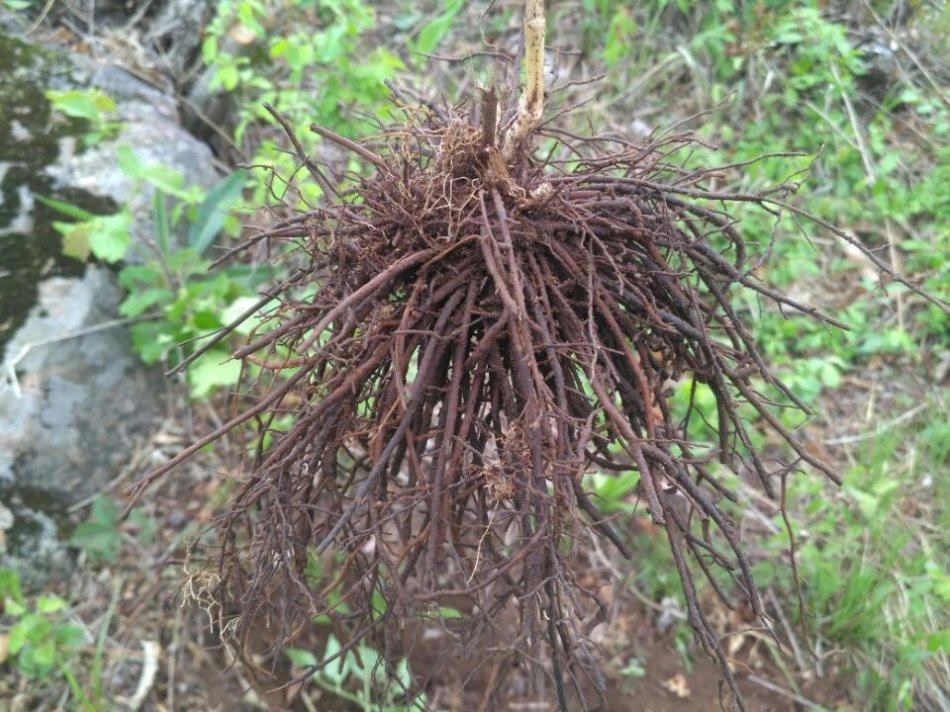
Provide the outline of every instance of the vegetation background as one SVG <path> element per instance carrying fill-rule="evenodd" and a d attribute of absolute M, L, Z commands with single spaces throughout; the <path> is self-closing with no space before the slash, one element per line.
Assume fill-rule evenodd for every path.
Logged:
<path fill-rule="evenodd" d="M 789 524 L 748 488 L 741 528 L 758 561 L 758 577 L 783 637 L 782 647 L 753 630 L 736 636 L 728 651 L 760 695 L 757 709 L 950 710 L 950 427 L 946 389 L 950 362 L 950 323 L 944 313 L 895 285 L 885 284 L 862 256 L 813 226 L 749 215 L 743 230 L 769 259 L 760 275 L 851 325 L 842 333 L 749 300 L 740 306 L 781 377 L 822 415 L 810 420 L 787 414 L 811 448 L 840 466 L 846 483 L 839 489 L 805 473 L 788 482 Z M 579 133 L 616 131 L 635 139 L 675 125 L 693 130 L 711 146 L 697 162 L 739 163 L 766 153 L 797 151 L 803 156 L 759 161 L 742 172 L 747 186 L 799 182 L 799 204 L 876 248 L 884 260 L 945 299 L 950 291 L 950 107 L 948 103 L 950 8 L 941 2 L 677 1 L 562 0 L 549 3 L 551 113 L 576 104 L 563 125 Z M 115 265 L 127 294 L 121 313 L 133 320 L 133 345 L 144 362 L 172 366 L 254 300 L 255 289 L 284 268 L 265 259 L 207 272 L 215 247 L 239 236 L 243 225 L 265 222 L 283 196 L 263 171 L 238 166 L 273 165 L 285 175 L 294 169 L 279 131 L 261 105 L 271 103 L 301 129 L 313 121 L 349 137 L 365 136 L 393 114 L 386 81 L 407 85 L 421 95 L 471 101 L 481 83 L 511 84 L 519 48 L 519 1 L 216 0 L 188 77 L 178 77 L 183 108 L 232 172 L 209 192 L 185 184 L 179 174 L 126 157 L 127 176 L 155 188 L 155 257 L 144 264 L 125 264 L 131 246 L 126 205 L 104 217 L 61 204 L 63 247 L 71 256 Z M 294 708 L 391 710 L 453 707 L 452 681 L 409 699 L 401 690 L 414 676 L 412 659 L 400 666 L 400 680 L 380 679 L 371 650 L 276 694 L 254 687 L 238 668 L 215 674 L 228 661 L 197 606 L 179 606 L 183 544 L 195 536 L 227 493 L 226 478 L 238 466 L 231 450 L 212 452 L 119 524 L 116 491 L 75 513 L 71 536 L 83 566 L 71 582 L 53 590 L 24 592 L 12 571 L 1 571 L 0 708 L 105 710 L 127 703 L 154 664 L 143 706 L 154 709 Z M 630 476 L 591 476 L 590 487 L 628 532 L 637 556 L 630 570 L 602 555 L 603 567 L 615 578 L 614 635 L 602 639 L 611 684 L 656 709 L 711 709 L 715 704 L 714 674 L 704 668 L 681 614 L 676 573 L 636 501 Z M 184 376 L 174 414 L 143 450 L 135 475 L 221 417 L 239 372 L 224 348 L 206 353 Z M 88 122 L 90 141 L 111 130 L 113 102 L 101 92 L 48 92 L 55 109 Z M 324 635 L 317 646 L 287 649 L 277 679 L 332 652 L 336 638 Z M 0 0 L 5 12 L 36 18 L 50 8 L 27 0 Z M 305 130 L 308 150 L 337 165 L 342 159 Z M 795 532 L 801 592 L 791 576 L 789 529 Z M 186 225 L 187 244 L 176 248 L 167 238 L 176 225 Z M 62 43 L 62 32 L 49 17 L 40 28 Z M 216 101 L 194 107 L 196 86 Z M 319 200 L 319 187 L 309 185 L 300 200 Z M 741 623 L 721 614 L 723 630 Z"/>

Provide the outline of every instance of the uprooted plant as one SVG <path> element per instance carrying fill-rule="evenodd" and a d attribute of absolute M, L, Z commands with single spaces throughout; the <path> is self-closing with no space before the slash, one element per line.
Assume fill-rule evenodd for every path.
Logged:
<path fill-rule="evenodd" d="M 362 146 L 316 126 L 312 130 L 358 155 L 375 170 L 338 195 L 318 165 L 300 152 L 300 163 L 334 200 L 261 231 L 221 258 L 230 260 L 252 245 L 287 246 L 297 269 L 212 342 L 254 315 L 259 326 L 236 354 L 256 382 L 257 402 L 138 483 L 135 495 L 204 445 L 247 423 L 255 425 L 258 442 L 249 473 L 233 492 L 228 510 L 217 520 L 220 572 L 217 597 L 235 617 L 233 629 L 242 645 L 256 622 L 265 621 L 281 643 L 315 615 L 327 615 L 344 653 L 370 634 L 386 652 L 406 649 L 402 622 L 445 600 L 464 610 L 468 646 L 488 638 L 548 670 L 561 708 L 597 680 L 587 639 L 606 614 L 598 595 L 579 581 L 587 538 L 602 536 L 628 557 L 623 535 L 600 513 L 582 485 L 584 473 L 637 471 L 643 500 L 654 523 L 665 530 L 685 594 L 687 617 L 702 647 L 717 660 L 738 707 L 744 707 L 720 641 L 699 604 L 697 575 L 704 575 L 726 606 L 742 602 L 769 627 L 735 526 L 721 504 L 736 497 L 717 475 L 713 460 L 754 475 L 766 494 L 773 497 L 788 470 L 804 462 L 837 482 L 833 469 L 812 454 L 774 415 L 775 398 L 808 410 L 770 371 L 732 304 L 740 289 L 839 327 L 837 321 L 776 291 L 757 279 L 729 204 L 750 203 L 774 214 L 799 210 L 786 202 L 793 185 L 747 194 L 709 187 L 739 165 L 687 171 L 670 156 L 693 141 L 686 133 L 637 144 L 617 138 L 580 138 L 541 123 L 544 3 L 528 0 L 525 21 L 527 87 L 508 122 L 493 91 L 485 91 L 478 107 L 405 106 L 407 121 Z M 711 451 L 692 443 L 693 409 L 678 418 L 670 405 L 670 385 L 682 378 L 707 386 L 716 398 L 718 446 Z M 795 451 L 795 462 L 781 467 L 758 454 L 740 408 L 752 410 Z M 313 560 L 332 548 L 340 562 L 333 577 L 316 587 L 305 573 Z M 555 145 L 547 159 L 534 155 L 531 141 L 541 134 Z M 901 279 L 846 233 L 821 225 L 854 244 L 894 279 Z M 713 566 L 728 572 L 732 587 L 713 575 Z M 289 414 L 290 428 L 273 427 Z M 296 147 L 295 134 L 276 112 Z"/>

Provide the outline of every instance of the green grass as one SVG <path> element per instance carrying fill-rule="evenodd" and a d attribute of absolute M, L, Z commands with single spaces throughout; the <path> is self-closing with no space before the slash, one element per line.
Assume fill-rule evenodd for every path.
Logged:
<path fill-rule="evenodd" d="M 744 161 L 768 152 L 804 151 L 806 158 L 764 160 L 745 172 L 744 187 L 783 183 L 804 167 L 797 204 L 849 231 L 932 292 L 946 298 L 950 289 L 950 194 L 950 155 L 946 144 L 950 114 L 931 78 L 899 51 L 904 73 L 882 76 L 859 46 L 860 37 L 877 23 L 869 11 L 836 12 L 837 4 L 782 1 L 743 3 L 646 2 L 635 6 L 613 0 L 586 0 L 560 5 L 554 24 L 562 43 L 579 34 L 586 61 L 604 68 L 607 88 L 590 112 L 595 117 L 664 116 L 669 124 L 698 111 L 716 109 L 703 121 L 689 124 L 722 148 L 693 160 Z M 842 461 L 846 483 L 839 492 L 809 473 L 796 475 L 789 485 L 789 507 L 798 542 L 808 644 L 833 652 L 824 665 L 841 669 L 854 681 L 854 694 L 862 709 L 900 710 L 947 704 L 950 589 L 947 531 L 948 441 L 946 392 L 937 387 L 914 417 L 884 428 L 917 403 L 898 401 L 865 424 L 857 413 L 843 429 L 873 433 L 834 452 Z M 801 397 L 819 407 L 831 405 L 852 381 L 875 381 L 882 390 L 920 387 L 950 343 L 948 315 L 898 286 L 883 287 L 868 266 L 815 226 L 743 214 L 745 235 L 763 250 L 774 238 L 771 260 L 761 273 L 767 280 L 826 308 L 852 327 L 840 333 L 801 317 L 783 315 L 749 298 L 742 306 L 760 344 L 780 375 Z M 797 597 L 787 563 L 788 542 L 782 519 L 775 520 L 779 533 L 760 552 L 759 576 L 795 613 Z M 666 594 L 666 554 L 644 542 L 637 583 L 654 598 Z M 947 8 L 918 6 L 914 29 L 926 39 L 950 22 Z M 892 3 L 872 4 L 879 17 L 887 17 Z M 790 425 L 802 426 L 803 417 L 787 414 Z"/>

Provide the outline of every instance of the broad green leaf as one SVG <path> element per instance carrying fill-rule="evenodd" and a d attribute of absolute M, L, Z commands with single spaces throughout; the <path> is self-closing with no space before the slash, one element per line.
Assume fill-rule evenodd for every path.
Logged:
<path fill-rule="evenodd" d="M 599 506 L 609 513 L 625 508 L 624 498 L 637 487 L 640 479 L 638 472 L 633 470 L 616 474 L 608 474 L 598 473 L 589 477 L 593 487 L 594 492 L 599 501 Z"/>
<path fill-rule="evenodd" d="M 37 612 L 43 614 L 49 614 L 64 610 L 67 606 L 66 601 L 57 596 L 41 596 L 37 599 L 36 608 Z"/>
<path fill-rule="evenodd" d="M 409 689 L 412 685 L 412 678 L 407 659 L 406 658 L 402 658 L 397 665 L 395 675 L 396 679 L 400 682 L 403 687 Z"/>
<path fill-rule="evenodd" d="M 239 79 L 238 68 L 233 64 L 229 64 L 218 68 L 214 78 L 214 83 L 219 83 L 221 87 L 228 91 L 234 90 L 238 83 Z"/>
<path fill-rule="evenodd" d="M 131 214 L 124 211 L 114 215 L 100 217 L 86 224 L 90 226 L 88 234 L 89 247 L 93 255 L 108 263 L 114 263 L 120 261 L 125 255 L 132 243 L 131 231 Z"/>
<path fill-rule="evenodd" d="M 12 654 L 16 654 L 28 644 L 42 641 L 51 635 L 53 626 L 50 620 L 41 616 L 30 614 L 25 616 L 12 627 L 9 634 L 9 649 Z"/>
<path fill-rule="evenodd" d="M 85 262 L 90 253 L 105 262 L 114 263 L 122 259 L 131 245 L 132 240 L 130 231 L 131 223 L 131 216 L 126 210 L 115 215 L 97 216 L 85 221 L 74 223 L 53 222 L 53 227 L 63 235 L 63 253 Z"/>
<path fill-rule="evenodd" d="M 187 370 L 187 379 L 189 384 L 191 396 L 195 398 L 203 398 L 219 387 L 235 385 L 238 379 L 241 369 L 241 362 L 230 358 L 230 354 L 221 350 L 215 349 L 200 356 Z"/>
<path fill-rule="evenodd" d="M 51 638 L 47 638 L 29 647 L 19 659 L 19 667 L 25 676 L 34 678 L 47 676 L 52 670 L 56 661 L 56 648 L 54 642 Z"/>
<path fill-rule="evenodd" d="M 58 221 L 53 221 L 52 225 L 62 236 L 62 251 L 65 256 L 84 262 L 88 260 L 90 253 L 88 223 L 66 223 Z"/>
<path fill-rule="evenodd" d="M 113 99 L 100 90 L 96 89 L 74 90 L 61 91 L 55 90 L 47 90 L 44 95 L 56 109 L 69 116 L 83 119 L 95 123 L 101 122 L 105 115 L 115 111 L 116 105 Z"/>
<path fill-rule="evenodd" d="M 224 224 L 228 211 L 241 196 L 248 177 L 247 172 L 243 170 L 236 170 L 212 187 L 204 201 L 198 206 L 196 216 L 189 229 L 187 237 L 187 245 L 201 255 L 212 243 Z"/>
<path fill-rule="evenodd" d="M 304 570 L 304 574 L 308 582 L 314 585 L 319 584 L 325 574 L 323 566 L 317 553 L 313 550 L 308 550 L 307 555 L 307 562 Z"/>
<path fill-rule="evenodd" d="M 621 676 L 637 679 L 644 677 L 646 671 L 640 662 L 635 657 L 628 662 L 627 666 L 620 671 Z"/>
<path fill-rule="evenodd" d="M 184 248 L 171 254 L 168 259 L 168 266 L 181 277 L 186 277 L 208 271 L 210 262 L 201 258 L 195 251 L 189 248 Z"/>
<path fill-rule="evenodd" d="M 134 317 L 138 316 L 154 305 L 170 300 L 173 296 L 172 292 L 168 289 L 157 287 L 141 289 L 130 292 L 127 298 L 121 304 L 119 310 L 122 315 L 128 317 Z"/>
<path fill-rule="evenodd" d="M 7 596 L 4 600 L 4 606 L 3 610 L 5 614 L 15 617 L 22 616 L 27 610 L 25 603 L 17 600 L 11 596 Z"/>
<path fill-rule="evenodd" d="M 202 43 L 201 52 L 202 50 L 202 57 L 206 65 L 211 65 L 217 57 L 218 53 L 218 46 L 217 37 L 209 34 L 205 38 Z"/>
<path fill-rule="evenodd" d="M 129 523 L 136 527 L 138 541 L 145 546 L 151 545 L 158 527 L 158 522 L 140 509 L 137 508 L 132 510 L 128 518 Z"/>
<path fill-rule="evenodd" d="M 827 362 L 822 366 L 821 375 L 821 380 L 824 386 L 833 389 L 839 386 L 841 382 L 841 372 L 835 364 Z"/>
<path fill-rule="evenodd" d="M 227 307 L 221 313 L 221 321 L 225 324 L 229 324 L 256 305 L 260 301 L 257 297 L 249 296 L 243 296 L 236 299 Z M 236 328 L 237 332 L 245 335 L 251 332 L 253 328 L 265 321 L 266 317 L 259 316 L 276 303 L 276 300 L 270 302 L 262 308 L 256 310 L 256 313 L 249 317 Z"/>
<path fill-rule="evenodd" d="M 461 6 L 461 0 L 450 0 L 444 12 L 424 26 L 420 31 L 415 43 L 415 48 L 417 52 L 424 54 L 432 52 L 449 30 L 454 18 Z"/>
<path fill-rule="evenodd" d="M 167 323 L 145 322 L 132 325 L 131 334 L 133 346 L 144 363 L 149 364 L 154 363 L 164 358 L 168 352 L 174 345 L 174 341 L 167 330 L 171 327 Z"/>
<path fill-rule="evenodd" d="M 165 282 L 162 273 L 157 267 L 150 265 L 127 265 L 120 270 L 119 275 L 119 281 L 127 290 L 132 291 L 139 288 L 140 284 L 151 286 L 163 286 Z"/>
<path fill-rule="evenodd" d="M 116 527 L 96 522 L 87 522 L 77 525 L 71 538 L 71 543 L 83 549 L 92 561 L 114 562 L 118 556 L 121 542 L 119 533 Z"/>

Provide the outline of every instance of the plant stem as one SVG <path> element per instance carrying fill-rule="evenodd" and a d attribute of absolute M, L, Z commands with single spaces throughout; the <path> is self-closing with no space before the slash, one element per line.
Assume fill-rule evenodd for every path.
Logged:
<path fill-rule="evenodd" d="M 526 76 L 526 82 L 519 101 L 518 114 L 503 138 L 502 153 L 506 161 L 511 161 L 525 138 L 539 123 L 543 111 L 544 89 L 544 46 L 546 26 L 544 0 L 525 0 L 525 8 L 523 28 L 525 49 L 524 63 Z"/>

